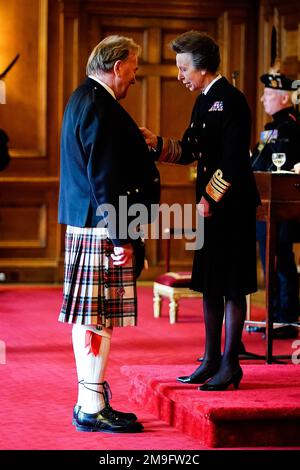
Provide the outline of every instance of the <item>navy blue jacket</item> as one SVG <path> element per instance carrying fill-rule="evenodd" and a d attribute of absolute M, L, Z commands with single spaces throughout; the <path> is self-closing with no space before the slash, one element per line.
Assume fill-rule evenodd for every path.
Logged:
<path fill-rule="evenodd" d="M 127 204 L 141 203 L 148 207 L 159 202 L 160 185 L 158 172 L 142 135 L 137 125 L 123 107 L 113 97 L 106 89 L 93 79 L 87 78 L 85 82 L 74 91 L 66 107 L 63 120 L 61 139 L 61 165 L 59 207 L 59 223 L 80 227 L 96 227 L 102 217 L 96 215 L 97 207 L 102 204 L 112 204 L 116 210 L 117 220 L 119 215 L 119 196 L 128 196 Z M 118 235 L 114 241 L 116 245 L 128 242 L 126 240 L 120 241 Z"/>

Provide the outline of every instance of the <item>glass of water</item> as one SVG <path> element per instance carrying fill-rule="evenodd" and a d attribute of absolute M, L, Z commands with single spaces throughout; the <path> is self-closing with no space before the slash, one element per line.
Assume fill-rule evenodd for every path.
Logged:
<path fill-rule="evenodd" d="M 284 153 L 272 153 L 272 161 L 275 166 L 276 166 L 277 170 L 279 173 L 282 166 L 286 161 L 286 154 Z"/>

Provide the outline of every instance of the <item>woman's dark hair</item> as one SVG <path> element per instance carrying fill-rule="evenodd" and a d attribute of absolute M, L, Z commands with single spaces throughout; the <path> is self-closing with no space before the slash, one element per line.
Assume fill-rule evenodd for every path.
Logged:
<path fill-rule="evenodd" d="M 220 62 L 220 56 L 219 47 L 211 37 L 198 31 L 193 30 L 183 33 L 171 42 L 171 49 L 177 53 L 191 53 L 193 58 L 193 64 L 196 69 L 204 69 L 214 74 L 218 69 Z"/>

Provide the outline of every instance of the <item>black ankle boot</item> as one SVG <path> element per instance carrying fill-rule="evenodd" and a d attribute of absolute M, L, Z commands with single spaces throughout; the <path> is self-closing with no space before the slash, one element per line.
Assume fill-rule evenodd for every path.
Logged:
<path fill-rule="evenodd" d="M 177 377 L 177 381 L 182 382 L 180 383 L 195 384 L 200 384 L 204 382 L 210 378 L 217 373 L 218 370 L 220 365 L 220 360 L 216 362 L 211 361 L 207 361 L 199 366 L 191 375 L 187 376 L 183 376 Z"/>

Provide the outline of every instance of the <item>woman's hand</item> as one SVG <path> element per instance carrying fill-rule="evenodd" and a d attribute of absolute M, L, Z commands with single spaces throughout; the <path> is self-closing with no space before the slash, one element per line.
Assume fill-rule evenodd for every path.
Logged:
<path fill-rule="evenodd" d="M 114 253 L 111 254 L 111 258 L 113 259 L 113 265 L 116 266 L 122 266 L 126 264 L 132 258 L 133 252 L 133 248 L 131 244 L 126 244 L 120 247 L 114 247 Z"/>
<path fill-rule="evenodd" d="M 156 150 L 157 146 L 157 136 L 148 129 L 144 127 L 141 127 L 139 128 L 142 133 L 144 138 L 147 145 L 153 149 Z"/>

